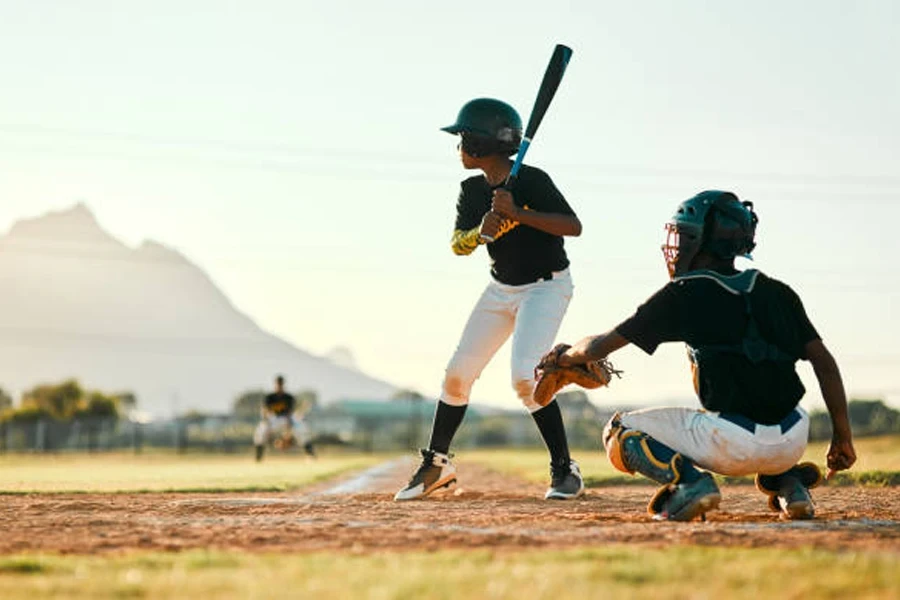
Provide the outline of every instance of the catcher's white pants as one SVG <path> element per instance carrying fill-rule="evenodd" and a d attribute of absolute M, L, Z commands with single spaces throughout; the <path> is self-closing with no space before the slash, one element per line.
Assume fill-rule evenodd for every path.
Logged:
<path fill-rule="evenodd" d="M 266 445 L 269 441 L 272 435 L 280 435 L 286 432 L 293 430 L 294 434 L 302 445 L 302 425 L 298 426 L 290 416 L 284 416 L 270 415 L 261 419 L 254 433 L 253 439 L 254 445 Z"/>
<path fill-rule="evenodd" d="M 519 286 L 510 286 L 491 280 L 477 302 L 468 320 L 456 350 L 447 367 L 442 392 L 442 400 L 448 404 L 460 406 L 468 403 L 472 386 L 488 363 L 507 339 L 512 335 L 511 380 L 513 388 L 524 405 L 532 412 L 540 408 L 533 400 L 534 370 L 543 355 L 552 347 L 573 293 L 573 283 L 568 269 L 553 274 L 552 279 Z"/>
<path fill-rule="evenodd" d="M 620 415 L 621 424 L 627 428 L 642 431 L 665 445 L 691 459 L 700 467 L 723 475 L 738 476 L 760 473 L 765 474 L 780 474 L 797 464 L 805 451 L 808 442 L 809 422 L 808 414 L 798 405 L 795 409 L 799 414 L 799 420 L 784 433 L 779 425 L 767 426 L 757 424 L 753 433 L 741 426 L 719 417 L 718 413 L 686 408 L 654 408 L 628 412 Z"/>

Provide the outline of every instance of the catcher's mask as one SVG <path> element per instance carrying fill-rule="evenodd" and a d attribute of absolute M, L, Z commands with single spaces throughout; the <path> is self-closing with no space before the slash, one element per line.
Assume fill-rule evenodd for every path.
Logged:
<path fill-rule="evenodd" d="M 750 257 L 750 253 L 756 246 L 754 239 L 758 219 L 751 202 L 739 200 L 734 193 L 720 191 L 705 191 L 679 204 L 675 214 L 665 226 L 667 238 L 662 248 L 670 279 L 692 270 L 691 266 L 697 255 L 703 252 L 722 260 L 731 260 L 738 256 Z"/>
<path fill-rule="evenodd" d="M 449 133 L 461 135 L 460 147 L 468 154 L 475 157 L 481 157 L 493 155 L 510 156 L 517 152 L 521 141 L 523 132 L 521 118 L 514 108 L 505 102 L 490 98 L 477 98 L 466 103 L 460 110 L 455 123 L 440 129 Z"/>

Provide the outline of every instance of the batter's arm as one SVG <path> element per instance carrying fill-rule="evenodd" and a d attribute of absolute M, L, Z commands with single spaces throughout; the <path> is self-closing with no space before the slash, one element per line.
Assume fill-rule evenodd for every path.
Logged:
<path fill-rule="evenodd" d="M 504 217 L 533 228 L 557 236 L 579 236 L 582 231 L 582 225 L 577 216 L 573 214 L 551 213 L 521 208 L 515 205 L 512 195 L 507 189 L 496 189 L 492 201 L 492 211 Z"/>
<path fill-rule="evenodd" d="M 573 215 L 546 213 L 529 210 L 520 210 L 515 220 L 522 224 L 556 236 L 569 236 L 576 237 L 580 235 L 582 231 L 582 225 L 577 216 Z"/>
<path fill-rule="evenodd" d="M 504 222 L 503 218 L 497 213 L 493 211 L 489 211 L 483 216 L 481 224 L 477 227 L 464 231 L 459 229 L 455 230 L 451 243 L 451 247 L 455 254 L 460 255 L 466 255 L 470 254 L 481 244 L 486 243 L 486 238 L 492 240 L 499 236 L 500 229 Z"/>
<path fill-rule="evenodd" d="M 482 242 L 480 234 L 481 227 L 478 226 L 468 230 L 455 230 L 451 240 L 451 248 L 454 254 L 462 256 L 471 254 Z"/>
<path fill-rule="evenodd" d="M 831 443 L 827 455 L 827 461 L 829 469 L 828 478 L 832 477 L 836 471 L 848 469 L 856 462 L 856 455 L 852 440 L 852 434 L 848 414 L 846 395 L 840 371 L 835 359 L 820 339 L 816 339 L 807 343 L 805 347 L 806 356 L 812 365 L 831 419 L 833 432 Z"/>

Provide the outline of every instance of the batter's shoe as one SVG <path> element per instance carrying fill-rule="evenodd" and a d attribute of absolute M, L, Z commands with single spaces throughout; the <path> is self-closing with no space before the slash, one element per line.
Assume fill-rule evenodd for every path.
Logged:
<path fill-rule="evenodd" d="M 819 485 L 822 480 L 822 473 L 814 463 L 806 462 L 797 465 L 780 475 L 767 475 L 757 474 L 756 479 L 756 485 L 759 490 L 769 496 L 768 505 L 772 511 L 781 513 L 784 518 L 795 520 L 812 519 L 815 514 L 814 504 L 808 490 Z"/>
<path fill-rule="evenodd" d="M 428 449 L 423 449 L 419 451 L 422 456 L 422 463 L 404 488 L 397 492 L 394 497 L 394 501 L 412 500 L 422 498 L 441 488 L 448 488 L 457 482 L 455 466 L 451 463 L 449 455 L 441 453 Z"/>
<path fill-rule="evenodd" d="M 584 492 L 585 486 L 578 465 L 575 461 L 570 459 L 569 464 L 557 464 L 551 463 L 551 484 L 544 496 L 545 499 L 569 499 L 578 497 Z"/>
<path fill-rule="evenodd" d="M 712 476 L 708 473 L 702 473 L 699 479 L 691 483 L 668 484 L 659 489 L 648 506 L 648 511 L 655 520 L 690 521 L 697 517 L 705 518 L 705 513 L 718 507 L 721 500 L 721 494 Z"/>

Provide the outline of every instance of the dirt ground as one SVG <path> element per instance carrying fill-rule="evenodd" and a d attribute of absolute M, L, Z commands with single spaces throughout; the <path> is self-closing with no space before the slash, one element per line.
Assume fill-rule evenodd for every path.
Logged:
<path fill-rule="evenodd" d="M 68 553 L 97 553 L 135 549 L 176 550 L 195 548 L 248 549 L 256 551 L 306 551 L 337 550 L 362 553 L 377 550 L 435 550 L 453 548 L 503 548 L 566 547 L 621 543 L 660 546 L 674 543 L 717 546 L 772 547 L 815 546 L 825 548 L 900 552 L 900 488 L 826 487 L 814 490 L 818 516 L 811 522 L 785 522 L 767 510 L 763 496 L 751 486 L 725 486 L 720 510 L 709 513 L 707 522 L 663 523 L 651 521 L 644 510 L 654 486 L 597 487 L 575 501 L 543 501 L 543 486 L 495 474 L 475 465 L 459 465 L 460 486 L 422 501 L 394 503 L 391 495 L 408 477 L 411 465 L 403 460 L 379 466 L 353 478 L 296 493 L 160 494 L 95 494 L 6 496 L 0 499 L 0 554 L 40 551 Z"/>

